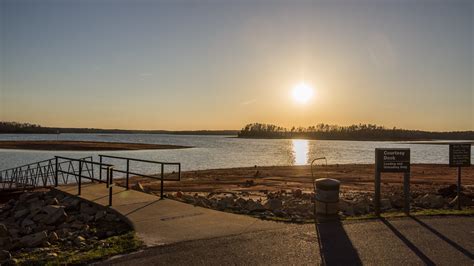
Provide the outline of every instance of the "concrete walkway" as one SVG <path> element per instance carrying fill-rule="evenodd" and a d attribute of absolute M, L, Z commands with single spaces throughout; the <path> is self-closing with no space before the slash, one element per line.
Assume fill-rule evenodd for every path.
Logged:
<path fill-rule="evenodd" d="M 132 224 L 139 238 L 143 240 L 147 246 L 163 245 L 191 240 L 207 239 L 241 234 L 251 232 L 261 231 L 282 228 L 284 225 L 280 223 L 265 221 L 246 216 L 222 212 L 195 206 L 168 199 L 161 200 L 156 196 L 133 190 L 127 190 L 117 186 L 113 188 L 113 204 L 112 208 L 127 218 Z M 81 198 L 106 206 L 108 205 L 108 191 L 104 184 L 89 184 L 82 185 Z M 59 190 L 77 196 L 77 185 L 74 186 L 60 186 L 56 188 Z"/>

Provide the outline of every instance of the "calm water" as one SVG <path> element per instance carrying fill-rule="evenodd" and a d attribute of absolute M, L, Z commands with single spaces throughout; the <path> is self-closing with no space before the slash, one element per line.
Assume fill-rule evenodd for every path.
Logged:
<path fill-rule="evenodd" d="M 171 162 L 181 162 L 183 170 L 192 170 L 237 167 L 260 165 L 300 165 L 307 164 L 313 158 L 324 156 L 328 159 L 328 164 L 363 163 L 374 163 L 374 148 L 411 148 L 411 157 L 412 163 L 448 163 L 448 145 L 407 144 L 392 142 L 322 141 L 324 140 L 276 140 L 244 139 L 232 138 L 228 136 L 189 136 L 138 134 L 70 134 L 52 135 L 34 134 L 28 135 L 0 134 L 0 140 L 61 140 L 79 140 L 171 144 L 190 146 L 195 147 L 189 149 L 167 150 L 91 152 L 79 151 L 72 152 L 58 151 L 0 150 L 0 170 L 32 162 L 51 158 L 55 155 L 59 155 L 78 158 L 93 155 L 96 161 L 98 154 L 105 154 Z M 141 172 L 154 173 L 159 172 L 158 167 L 136 164 L 131 165 L 132 169 L 141 168 Z M 108 160 L 118 168 L 123 168 L 123 163 L 119 161 Z"/>

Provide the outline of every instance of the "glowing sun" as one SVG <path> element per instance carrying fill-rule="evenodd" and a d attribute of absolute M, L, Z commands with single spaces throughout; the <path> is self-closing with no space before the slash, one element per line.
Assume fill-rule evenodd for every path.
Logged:
<path fill-rule="evenodd" d="M 295 101 L 302 104 L 307 103 L 312 97 L 314 93 L 313 88 L 305 83 L 303 82 L 301 82 L 293 87 L 292 91 L 292 95 Z"/>

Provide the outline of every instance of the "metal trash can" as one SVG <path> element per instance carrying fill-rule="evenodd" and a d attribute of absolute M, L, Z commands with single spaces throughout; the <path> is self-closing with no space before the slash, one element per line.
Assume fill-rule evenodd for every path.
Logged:
<path fill-rule="evenodd" d="M 329 216 L 338 214 L 339 193 L 340 187 L 340 181 L 335 179 L 325 178 L 315 179 L 314 185 L 315 187 L 315 194 L 316 212 L 317 214 Z"/>

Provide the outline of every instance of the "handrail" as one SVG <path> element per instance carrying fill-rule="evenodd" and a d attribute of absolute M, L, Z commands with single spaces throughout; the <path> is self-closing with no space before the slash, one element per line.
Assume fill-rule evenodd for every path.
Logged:
<path fill-rule="evenodd" d="M 123 157 L 107 155 L 102 155 L 100 154 L 97 156 L 101 157 L 105 157 L 117 159 L 121 159 L 134 161 L 150 163 L 161 164 L 178 165 L 182 164 L 179 162 L 164 162 L 148 160 L 132 158 L 128 157 Z"/>
<path fill-rule="evenodd" d="M 87 163 L 95 165 L 103 165 L 112 167 L 115 165 L 103 163 L 91 161 L 87 161 L 83 159 L 72 158 L 60 156 L 55 156 L 55 158 L 68 160 L 73 161 L 78 161 Z M 85 158 L 90 158 L 88 157 L 87 157 Z"/>
<path fill-rule="evenodd" d="M 70 161 L 74 161 L 79 162 L 79 169 L 77 174 L 75 171 L 71 173 L 71 172 L 60 170 L 56 166 L 55 177 L 55 186 L 58 186 L 58 173 L 65 173 L 73 175 L 78 177 L 78 195 L 81 195 L 82 181 L 82 177 L 93 181 L 97 181 L 101 183 L 106 183 L 106 186 L 109 190 L 109 206 L 112 206 L 112 192 L 113 194 L 112 187 L 114 186 L 113 179 L 113 165 L 100 162 L 94 162 L 93 160 L 89 161 L 81 159 L 72 158 L 60 156 L 55 156 L 56 164 L 57 165 L 59 164 L 58 159 L 64 159 Z M 94 165 L 99 165 L 99 172 L 101 173 L 103 169 L 107 169 L 107 177 L 106 181 L 99 180 L 92 177 L 82 176 L 82 167 L 83 163 Z M 105 168 L 102 166 L 106 166 Z"/>
<path fill-rule="evenodd" d="M 311 165 L 311 173 L 313 181 L 314 181 L 313 167 L 313 163 L 316 161 L 321 160 L 325 160 L 325 164 L 327 167 L 327 161 L 326 157 L 318 157 L 320 158 L 316 158 L 312 160 Z"/>
<path fill-rule="evenodd" d="M 177 162 L 164 162 L 148 160 L 117 156 L 105 155 L 99 154 L 100 162 L 102 162 L 103 158 L 108 158 L 115 159 L 126 160 L 126 170 L 113 170 L 115 171 L 126 174 L 126 183 L 125 187 L 128 191 L 129 187 L 129 180 L 130 174 L 143 177 L 158 179 L 160 179 L 160 198 L 163 199 L 164 197 L 164 165 L 178 165 L 178 179 L 173 181 L 181 181 L 181 163 Z M 143 174 L 135 173 L 130 171 L 130 161 L 141 162 L 156 164 L 160 164 L 161 168 L 160 174 L 160 178 L 153 176 Z"/>
<path fill-rule="evenodd" d="M 53 162 L 56 158 L 50 158 L 52 159 L 43 160 L 11 168 L 5 169 L 0 171 L 0 178 L 1 188 L 4 189 L 8 186 L 8 188 L 12 188 L 14 182 L 16 187 L 21 186 L 25 187 L 28 186 L 36 187 L 39 181 L 43 181 L 42 187 L 47 187 L 49 178 L 54 176 L 54 171 Z M 93 160 L 93 156 L 89 156 L 81 158 L 83 161 L 88 159 Z M 70 163 L 70 161 L 63 161 L 59 165 Z M 93 169 L 87 169 L 88 172 L 93 171 Z"/>
<path fill-rule="evenodd" d="M 39 161 L 32 163 L 23 165 L 10 168 L 1 170 L 0 171 L 1 172 L 13 170 L 19 168 L 28 167 L 26 166 L 36 165 L 41 163 L 51 161 L 56 159 L 52 158 L 51 159 L 47 159 L 45 160 Z M 92 160 L 92 156 L 88 156 L 86 157 L 80 158 L 83 159 L 91 158 Z M 68 163 L 66 162 L 61 162 L 64 163 Z"/>
<path fill-rule="evenodd" d="M 0 170 L 0 172 L 8 171 L 13 170 L 19 168 L 28 167 L 26 166 L 35 165 L 40 163 L 47 162 L 55 159 L 53 158 L 54 159 L 50 159 L 39 161 L 32 163 L 19 166 L 6 169 Z"/>

